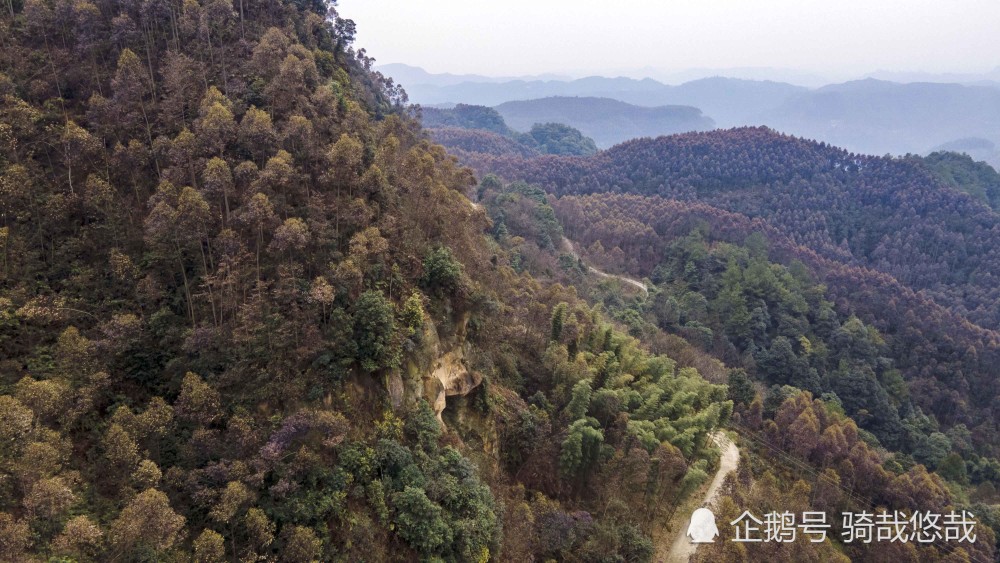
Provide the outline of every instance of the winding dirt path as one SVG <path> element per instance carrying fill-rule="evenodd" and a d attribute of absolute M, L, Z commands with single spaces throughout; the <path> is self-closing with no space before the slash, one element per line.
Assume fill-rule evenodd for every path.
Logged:
<path fill-rule="evenodd" d="M 718 469 L 704 493 L 701 501 L 696 507 L 709 507 L 717 501 L 726 478 L 739 467 L 739 448 L 721 431 L 716 431 L 710 435 L 721 451 Z M 656 560 L 661 563 L 687 563 L 695 553 L 698 544 L 691 543 L 686 535 L 688 520 L 686 516 L 679 519 L 680 526 L 672 534 L 673 539 L 671 543 L 664 542 L 658 546 Z M 648 287 L 642 282 L 631 278 L 602 271 L 588 264 L 588 270 L 598 276 L 617 279 L 639 289 L 648 294 Z M 562 243 L 567 252 L 579 261 L 580 257 L 572 242 L 563 236 Z"/>
<path fill-rule="evenodd" d="M 738 468 L 739 460 L 739 451 L 736 445 L 721 431 L 717 431 L 710 436 L 721 451 L 719 467 L 710 484 L 705 492 L 702 501 L 696 507 L 708 507 L 715 503 L 721 492 L 721 488 L 727 476 Z M 688 520 L 686 516 L 678 520 L 681 524 L 673 534 L 673 541 L 668 550 L 663 552 L 665 545 L 661 545 L 657 557 L 657 561 L 668 563 L 687 563 L 696 551 L 698 544 L 691 543 L 686 535 Z M 720 526 L 724 524 L 716 522 Z"/>
<path fill-rule="evenodd" d="M 601 277 L 618 279 L 623 282 L 639 289 L 648 295 L 648 287 L 643 282 L 620 275 L 607 273 L 588 264 L 587 267 L 589 272 L 593 273 Z M 576 250 L 572 241 L 563 236 L 562 243 L 564 248 L 570 255 L 579 260 L 580 256 Z"/>

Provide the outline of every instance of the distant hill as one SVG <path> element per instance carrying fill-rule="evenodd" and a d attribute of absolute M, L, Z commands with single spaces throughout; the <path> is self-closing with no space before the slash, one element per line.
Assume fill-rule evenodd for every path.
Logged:
<path fill-rule="evenodd" d="M 722 127 L 757 124 L 762 114 L 779 106 L 794 95 L 807 92 L 806 88 L 781 82 L 750 80 L 720 77 L 703 78 L 672 86 L 648 78 L 640 80 L 622 77 L 590 77 L 573 80 L 543 79 L 516 79 L 506 80 L 473 75 L 444 75 L 427 73 L 421 69 L 404 65 L 387 65 L 379 68 L 404 86 L 412 102 L 427 106 L 458 103 L 493 106 L 510 101 L 531 100 L 549 97 L 588 97 L 609 98 L 640 106 L 688 105 L 700 108 Z"/>
<path fill-rule="evenodd" d="M 623 100 L 642 105 L 647 101 L 653 101 L 662 104 L 688 105 L 698 107 L 722 128 L 738 126 L 764 124 L 762 117 L 768 112 L 780 106 L 794 96 L 808 92 L 806 88 L 780 82 L 748 80 L 720 77 L 712 77 L 689 82 L 664 90 L 658 98 L 647 100 L 625 96 Z"/>
<path fill-rule="evenodd" d="M 463 104 L 459 104 L 450 109 L 438 108 L 423 108 L 421 113 L 424 126 L 428 128 L 446 128 L 475 129 L 489 131 L 504 136 L 513 136 L 514 132 L 507 124 L 504 119 L 495 109 L 487 107 Z"/>
<path fill-rule="evenodd" d="M 510 127 L 522 131 L 530 129 L 534 124 L 551 122 L 567 124 L 578 129 L 597 143 L 598 147 L 606 148 L 627 140 L 640 137 L 651 137 L 682 132 L 714 129 L 714 122 L 703 115 L 699 109 L 687 106 L 640 107 L 608 98 L 578 97 L 550 97 L 535 100 L 507 102 L 496 107 L 496 111 L 501 115 Z"/>
<path fill-rule="evenodd" d="M 985 163 L 976 161 L 968 155 L 955 152 L 938 151 L 926 156 L 923 160 L 937 177 L 952 187 L 959 189 L 986 203 L 996 211 L 1000 211 L 1000 174 L 993 168 Z"/>
<path fill-rule="evenodd" d="M 825 141 L 858 152 L 878 154 L 924 153 L 941 144 L 955 139 L 974 137 L 996 140 L 1000 135 L 1000 90 L 988 87 L 953 84 L 923 83 L 900 84 L 872 79 L 866 79 L 826 87 L 800 94 L 764 115 L 764 123 L 783 131 Z"/>
<path fill-rule="evenodd" d="M 927 82 L 900 83 L 870 78 L 811 89 L 789 83 L 721 77 L 704 78 L 673 86 L 650 79 L 591 77 L 574 80 L 533 77 L 511 80 L 470 75 L 440 75 L 401 65 L 389 65 L 379 68 L 402 83 L 413 102 L 425 105 L 460 103 L 495 106 L 511 102 L 554 97 L 607 98 L 643 107 L 678 105 L 698 108 L 720 128 L 763 125 L 794 134 L 841 146 L 852 151 L 874 154 L 926 154 L 935 150 L 953 150 L 947 144 L 974 137 L 992 143 L 1000 143 L 1000 84 L 992 74 L 927 76 Z M 968 152 L 973 157 L 1000 167 L 1000 154 L 978 151 Z M 622 139 L 616 135 L 606 136 L 576 125 L 603 146 Z M 628 116 L 619 116 L 620 123 L 608 125 L 629 132 Z M 902 81 L 924 76 L 879 73 Z"/>
<path fill-rule="evenodd" d="M 952 152 L 964 154 L 970 156 L 972 159 L 990 164 L 995 170 L 1000 170 L 1000 150 L 994 142 L 987 139 L 975 137 L 966 138 L 960 139 L 939 145 L 931 149 L 931 152 Z"/>
<path fill-rule="evenodd" d="M 494 80 L 474 80 L 443 84 L 439 82 L 407 82 L 401 78 L 397 80 L 403 85 L 413 102 L 428 105 L 453 102 L 492 106 L 508 101 L 533 99 L 556 96 L 587 96 L 619 98 L 626 95 L 638 96 L 637 100 L 643 100 L 644 105 L 660 105 L 657 95 L 669 86 L 651 79 L 638 80 L 626 78 L 589 77 L 575 80 L 519 79 L 498 82 Z"/>
<path fill-rule="evenodd" d="M 459 104 L 452 108 L 422 108 L 422 123 L 431 133 L 434 140 L 450 149 L 499 156 L 525 156 L 543 154 L 586 156 L 598 151 L 594 140 L 586 136 L 579 130 L 559 120 L 543 120 L 531 124 L 524 133 L 511 129 L 496 109 L 483 106 Z"/>
<path fill-rule="evenodd" d="M 569 76 L 552 74 L 517 77 L 491 77 L 482 75 L 472 74 L 432 73 L 422 68 L 410 65 L 398 63 L 391 63 L 375 67 L 379 72 L 391 77 L 397 82 L 407 86 L 431 85 L 438 86 L 444 86 L 458 84 L 465 82 L 492 82 L 497 83 L 515 80 L 571 80 Z"/>

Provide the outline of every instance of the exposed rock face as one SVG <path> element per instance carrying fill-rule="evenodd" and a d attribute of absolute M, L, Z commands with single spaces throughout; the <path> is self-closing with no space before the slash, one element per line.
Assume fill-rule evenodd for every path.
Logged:
<path fill-rule="evenodd" d="M 386 378 L 386 387 L 393 406 L 399 408 L 408 401 L 415 401 L 422 397 L 430 403 L 443 426 L 442 413 L 446 406 L 448 396 L 466 396 L 481 384 L 483 379 L 483 375 L 468 368 L 468 354 L 470 347 L 465 338 L 465 330 L 468 316 L 464 315 L 457 324 L 456 334 L 443 341 L 438 337 L 436 326 L 428 319 L 421 335 L 421 344 L 420 349 L 404 368 L 405 372 L 393 372 Z"/>
<path fill-rule="evenodd" d="M 446 405 L 446 396 L 463 396 L 468 394 L 482 383 L 482 375 L 467 368 L 465 362 L 465 346 L 461 345 L 440 357 L 434 362 L 432 374 L 425 381 L 425 397 L 430 401 L 439 420 L 443 424 L 441 414 Z"/>

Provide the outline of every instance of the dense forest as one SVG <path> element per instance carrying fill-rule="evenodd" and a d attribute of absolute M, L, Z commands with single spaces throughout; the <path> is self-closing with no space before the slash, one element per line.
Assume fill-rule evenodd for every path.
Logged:
<path fill-rule="evenodd" d="M 838 261 L 881 270 L 986 329 L 996 329 L 1000 324 L 996 278 L 1000 262 L 996 231 L 997 217 L 988 206 L 955 190 L 942 189 L 942 182 L 918 160 L 863 156 L 758 128 L 701 133 L 631 141 L 587 159 L 549 157 L 522 162 L 517 159 L 480 157 L 469 161 L 479 168 L 537 184 L 560 195 L 605 192 L 623 192 L 702 202 L 753 218 L 761 217 L 800 244 Z"/>
<path fill-rule="evenodd" d="M 505 185 L 493 176 L 486 176 L 477 192 L 494 221 L 497 240 L 511 248 L 518 267 L 575 287 L 633 336 L 715 381 L 725 381 L 735 411 L 730 423 L 747 451 L 738 473 L 715 509 L 732 521 L 746 508 L 757 512 L 822 510 L 834 515 L 846 510 L 898 509 L 910 512 L 918 507 L 966 506 L 992 527 L 998 526 L 996 505 L 1000 461 L 976 453 L 983 431 L 960 424 L 945 428 L 923 405 L 927 403 L 903 380 L 895 351 L 880 331 L 857 316 L 839 311 L 844 298 L 820 282 L 811 262 L 790 258 L 785 267 L 781 245 L 770 242 L 756 224 L 721 217 L 710 207 L 636 196 L 595 195 L 555 199 L 522 181 Z M 966 555 L 979 562 L 993 559 L 992 532 L 981 526 L 986 535 L 969 551 L 940 543 L 922 547 L 881 544 L 809 544 L 746 546 L 722 542 L 698 552 L 699 561 L 756 561 L 769 556 L 791 561 L 867 560 L 935 560 Z M 659 261 L 647 278 L 648 292 L 629 290 L 617 281 L 588 275 L 578 260 L 552 242 L 565 234 L 584 245 L 587 260 L 612 270 L 637 271 L 632 257 L 615 242 L 639 240 Z M 725 528 L 722 538 L 731 539 L 732 528 Z"/>
<path fill-rule="evenodd" d="M 937 177 L 949 185 L 963 191 L 984 202 L 996 211 L 1000 210 L 1000 174 L 989 164 L 974 160 L 971 156 L 962 153 L 945 151 L 934 152 L 923 158 L 924 162 Z"/>
<path fill-rule="evenodd" d="M 697 553 L 704 560 L 993 560 L 1000 520 L 995 368 L 998 359 L 995 214 L 979 199 L 993 188 L 955 190 L 933 176 L 947 173 L 962 187 L 971 171 L 961 163 L 867 158 L 756 129 L 638 141 L 596 155 L 593 142 L 566 125 L 541 124 L 520 135 L 475 107 L 433 131 L 422 129 L 420 112 L 354 41 L 357 26 L 324 0 L 9 0 L 0 14 L 0 561 L 652 561 L 720 463 L 715 437 L 727 427 L 741 443 L 742 461 L 718 508 L 724 518 L 745 509 L 973 510 L 981 521 L 976 544 L 843 544 L 837 537 L 764 552 L 722 541 Z M 592 265 L 647 278 L 641 290 L 593 273 Z M 458 159 L 531 184 L 477 176 Z M 488 132 L 467 129 L 485 118 Z"/>
<path fill-rule="evenodd" d="M 199 0 L 142 2 L 14 0 L 0 14 L 0 559 L 7 561 L 261 561 L 500 560 L 647 561 L 653 556 L 652 534 L 670 512 L 708 478 L 719 452 L 707 437 L 733 414 L 727 386 L 642 343 L 569 287 L 530 274 L 485 211 L 469 202 L 475 178 L 422 130 L 401 89 L 371 69 L 372 60 L 353 45 L 355 26 L 324 1 Z M 540 135 L 563 135 L 561 128 L 543 128 Z"/>
<path fill-rule="evenodd" d="M 663 208 L 695 210 L 737 237 L 759 230 L 776 243 L 787 257 L 796 257 L 822 272 L 820 280 L 831 287 L 842 310 L 868 314 L 863 320 L 876 326 L 896 351 L 905 378 L 921 389 L 920 400 L 948 424 L 982 425 L 983 441 L 995 455 L 995 407 L 998 334 L 997 277 L 1000 273 L 998 216 L 982 201 L 944 185 L 922 160 L 861 156 L 761 129 L 736 130 L 632 141 L 590 158 L 541 157 L 527 160 L 474 155 L 468 160 L 482 169 L 533 182 L 557 195 L 598 194 L 586 218 L 571 209 L 567 224 L 579 225 L 581 236 L 596 237 L 595 218 L 601 217 L 614 232 L 603 244 L 622 253 L 634 273 L 650 275 L 661 257 L 656 235 L 685 236 L 691 231 L 676 230 L 676 213 L 663 213 Z M 609 195 L 630 192 L 648 198 Z M 617 211 L 602 207 L 613 200 Z"/>
<path fill-rule="evenodd" d="M 863 156 L 758 128 L 634 140 L 587 159 L 546 157 L 523 162 L 517 159 L 481 157 L 469 160 L 479 168 L 509 177 L 526 180 L 560 195 L 608 192 L 636 193 L 686 201 L 700 201 L 728 211 L 765 220 L 797 243 L 835 260 L 882 271 L 988 330 L 1000 327 L 1000 302 L 996 280 L 1000 267 L 996 214 L 986 205 L 955 190 L 944 189 L 940 180 L 918 160 Z"/>

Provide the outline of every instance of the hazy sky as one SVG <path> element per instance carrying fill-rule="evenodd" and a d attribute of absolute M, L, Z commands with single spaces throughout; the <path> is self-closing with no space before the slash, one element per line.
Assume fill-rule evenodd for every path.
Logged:
<path fill-rule="evenodd" d="M 374 0 L 340 0 L 340 15 L 354 19 L 358 26 L 358 43 L 381 63 L 399 62 L 420 66 L 434 72 L 512 75 L 545 73 L 588 74 L 634 71 L 648 67 L 666 71 L 694 68 L 777 67 L 835 75 L 858 75 L 877 70 L 948 72 L 982 72 L 1000 66 L 1000 0 L 616 0 L 512 0 L 485 2 L 474 0 L 436 0 L 429 2 Z"/>

